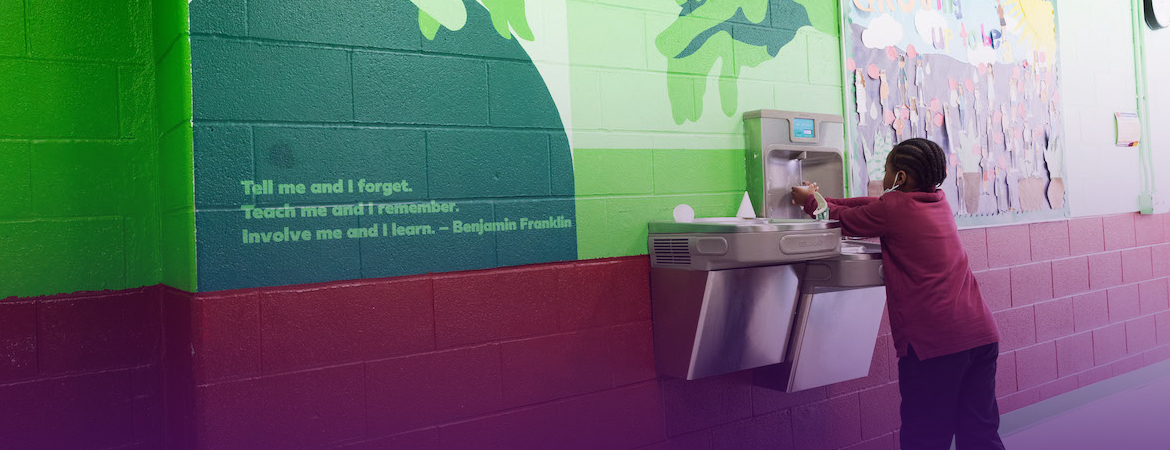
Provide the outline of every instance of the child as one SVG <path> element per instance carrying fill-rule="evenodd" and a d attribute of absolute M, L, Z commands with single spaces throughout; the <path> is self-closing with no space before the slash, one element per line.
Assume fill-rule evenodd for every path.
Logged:
<path fill-rule="evenodd" d="M 897 354 L 901 398 L 901 449 L 906 450 L 947 450 L 954 438 L 958 450 L 1004 448 L 998 434 L 999 416 L 995 393 L 995 378 L 999 336 L 993 316 L 983 301 L 960 240 L 951 209 L 939 187 L 946 177 L 946 155 L 933 141 L 915 138 L 900 143 L 891 150 L 885 163 L 884 194 L 876 198 L 826 199 L 829 204 L 829 218 L 840 221 L 844 235 L 880 238 L 889 318 Z M 792 188 L 793 200 L 807 212 L 815 210 L 815 184 Z"/>

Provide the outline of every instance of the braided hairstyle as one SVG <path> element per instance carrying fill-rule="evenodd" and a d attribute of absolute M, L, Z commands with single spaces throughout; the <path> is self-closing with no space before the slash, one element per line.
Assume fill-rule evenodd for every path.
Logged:
<path fill-rule="evenodd" d="M 889 160 L 892 168 L 896 171 L 904 171 L 919 183 L 918 189 L 924 191 L 931 191 L 943 183 L 947 176 L 947 160 L 945 154 L 938 144 L 932 141 L 921 138 L 912 138 L 898 144 L 890 151 Z"/>

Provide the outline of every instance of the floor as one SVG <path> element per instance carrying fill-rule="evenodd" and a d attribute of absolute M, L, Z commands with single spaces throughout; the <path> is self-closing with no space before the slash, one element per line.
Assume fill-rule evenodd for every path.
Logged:
<path fill-rule="evenodd" d="M 1170 450 L 1170 364 L 1161 363 L 1153 366 L 1080 389 L 1003 416 L 1001 433 L 1007 450 L 1101 450 L 1105 449 L 1142 450 Z"/>

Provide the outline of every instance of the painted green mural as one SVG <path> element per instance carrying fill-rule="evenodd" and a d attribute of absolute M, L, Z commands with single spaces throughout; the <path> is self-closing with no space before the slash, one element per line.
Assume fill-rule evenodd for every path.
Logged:
<path fill-rule="evenodd" d="M 667 81 L 674 119 L 677 124 L 700 119 L 703 109 L 702 100 L 707 84 L 707 76 L 718 62 L 720 66 L 718 81 L 722 112 L 731 118 L 738 110 L 738 79 L 743 67 L 754 67 L 777 56 L 781 48 L 793 40 L 799 28 L 810 24 L 809 15 L 803 5 L 791 0 L 676 0 L 682 9 L 677 20 L 656 38 L 657 49 L 668 58 L 669 73 Z M 818 8 L 817 19 L 823 23 L 823 6 Z M 700 75 L 694 79 L 687 75 Z"/>
<path fill-rule="evenodd" d="M 467 22 L 467 8 L 462 0 L 411 0 L 419 9 L 419 27 L 424 36 L 433 41 L 441 26 L 453 31 L 461 30 Z M 481 5 L 488 10 L 494 28 L 499 35 L 507 39 L 512 39 L 512 31 L 515 31 L 517 37 L 529 41 L 535 40 L 527 20 L 524 0 L 483 0 Z"/>
<path fill-rule="evenodd" d="M 226 28 L 221 3 L 197 0 L 192 5 L 192 77 L 193 81 L 198 291 L 205 291 L 482 269 L 576 259 L 578 255 L 572 163 L 568 137 L 549 88 L 521 42 L 534 40 L 522 1 L 475 1 L 358 0 L 332 3 L 313 0 L 249 0 L 247 9 L 248 27 Z M 253 38 L 323 44 L 327 46 L 280 45 Z"/>

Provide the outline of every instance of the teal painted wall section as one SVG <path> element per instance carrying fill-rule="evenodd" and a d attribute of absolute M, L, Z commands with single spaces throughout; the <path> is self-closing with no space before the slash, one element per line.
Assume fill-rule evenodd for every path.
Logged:
<path fill-rule="evenodd" d="M 157 80 L 152 5 L 148 0 L 44 1 L 0 1 L 0 129 L 0 248 L 0 298 L 62 293 L 87 290 L 118 289 L 157 284 L 161 278 L 160 263 L 172 257 L 159 246 L 162 225 L 159 144 L 155 87 Z M 176 198 L 191 194 L 178 188 L 165 194 Z"/>
<path fill-rule="evenodd" d="M 203 291 L 453 271 L 576 259 L 575 205 L 569 141 L 549 88 L 521 44 L 496 23 L 520 26 L 507 8 L 490 12 L 474 0 L 463 1 L 467 22 L 456 29 L 433 28 L 433 39 L 421 30 L 419 9 L 410 0 L 357 0 L 338 2 L 307 0 L 194 1 L 190 4 L 198 290 Z M 505 232 L 455 233 L 454 221 L 472 223 L 564 217 L 568 227 Z M 405 207 L 436 204 L 453 206 L 443 213 L 379 215 L 338 215 L 332 208 L 359 203 Z M 380 192 L 354 192 L 343 182 L 343 193 L 313 193 L 312 184 L 362 180 L 407 183 L 390 197 Z M 307 192 L 272 194 L 245 191 L 242 182 L 304 183 Z M 357 237 L 351 231 L 382 233 L 395 225 L 429 227 L 434 235 Z M 295 216 L 251 220 L 243 208 L 283 208 L 286 204 Z M 296 241 L 264 242 L 287 227 L 299 237 Z M 344 237 L 323 240 L 319 230 L 342 230 Z M 330 211 L 322 217 L 305 217 L 320 208 Z M 521 34 L 538 41 L 551 36 Z"/>

